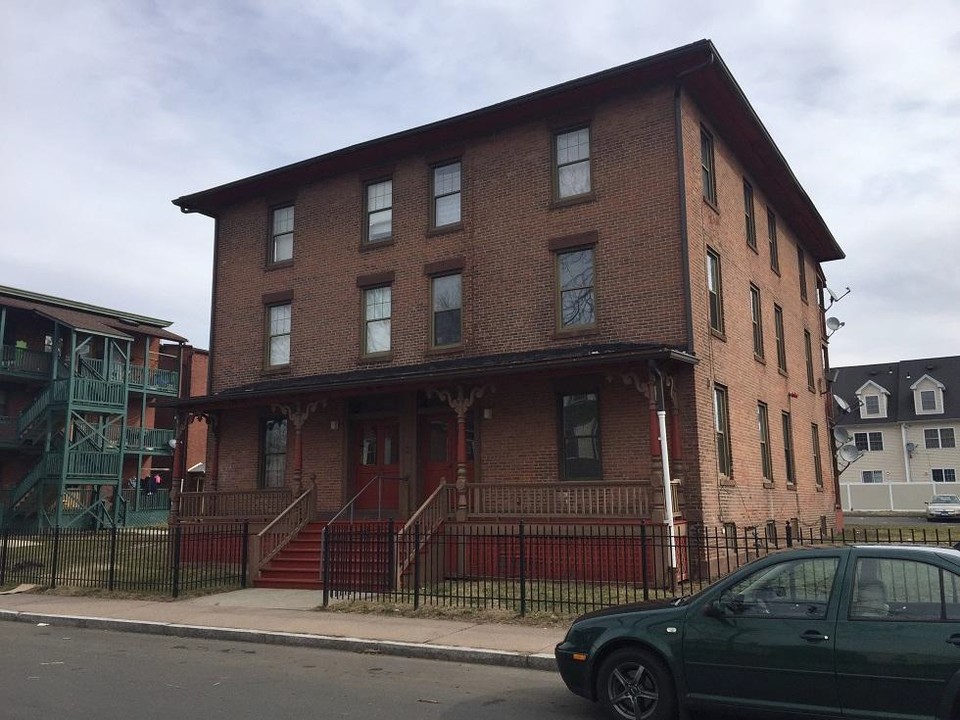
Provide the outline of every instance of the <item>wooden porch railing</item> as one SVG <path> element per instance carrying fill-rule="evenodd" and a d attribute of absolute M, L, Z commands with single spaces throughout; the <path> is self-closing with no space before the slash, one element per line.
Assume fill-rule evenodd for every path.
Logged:
<path fill-rule="evenodd" d="M 456 502 L 455 486 L 442 482 L 396 534 L 396 546 L 398 550 L 396 580 L 399 588 L 402 581 L 403 575 L 417 555 L 444 521 L 449 517 L 449 507 Z M 419 543 L 414 541 L 415 527 L 419 524 Z"/>
<path fill-rule="evenodd" d="M 540 517 L 559 518 L 650 519 L 650 486 L 638 483 L 574 482 L 530 483 L 471 483 L 466 485 L 467 517 Z M 450 493 L 451 504 L 448 508 L 449 513 L 456 510 L 456 493 Z"/>
<path fill-rule="evenodd" d="M 313 519 L 315 506 L 314 493 L 315 489 L 312 484 L 280 514 L 261 531 L 251 538 L 249 576 L 254 578 L 258 576 L 261 568 L 291 541 L 303 527 Z"/>
<path fill-rule="evenodd" d="M 272 520 L 282 513 L 292 502 L 292 491 L 287 488 L 274 488 L 250 491 L 218 491 L 186 492 L 178 494 L 175 519 L 179 521 L 257 519 Z"/>

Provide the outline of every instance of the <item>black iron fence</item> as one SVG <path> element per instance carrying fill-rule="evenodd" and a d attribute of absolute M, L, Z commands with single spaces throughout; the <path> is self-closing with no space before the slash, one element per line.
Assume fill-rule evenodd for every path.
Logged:
<path fill-rule="evenodd" d="M 177 597 L 183 592 L 219 587 L 246 587 L 247 549 L 248 528 L 245 523 L 226 523 L 164 528 L 115 528 L 100 530 L 57 528 L 25 533 L 6 531 L 0 535 L 0 586 L 28 583 L 51 588 L 64 586 L 132 592 L 161 593 Z"/>
<path fill-rule="evenodd" d="M 550 525 L 519 522 L 508 526 L 502 523 L 445 525 L 428 535 L 416 527 L 409 537 L 398 537 L 392 525 L 330 525 L 325 530 L 320 571 L 324 606 L 340 600 L 361 600 L 407 604 L 506 610 L 523 616 L 534 613 L 575 614 L 619 604 L 684 595 L 696 592 L 746 563 L 771 552 L 802 545 L 832 545 L 856 543 L 898 543 L 952 546 L 960 542 L 960 530 L 950 529 L 831 532 L 808 529 L 797 531 L 790 523 L 752 528 L 683 526 L 672 535 L 661 525 L 570 524 Z"/>

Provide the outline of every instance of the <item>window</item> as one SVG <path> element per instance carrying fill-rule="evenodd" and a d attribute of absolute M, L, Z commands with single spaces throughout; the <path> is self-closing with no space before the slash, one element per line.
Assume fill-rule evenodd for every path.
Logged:
<path fill-rule="evenodd" d="M 590 155 L 590 135 L 589 128 L 585 127 L 556 135 L 555 148 L 556 174 L 555 180 L 557 199 L 563 199 L 588 194 L 591 190 Z"/>
<path fill-rule="evenodd" d="M 714 385 L 714 408 L 718 470 L 719 474 L 729 478 L 733 476 L 732 457 L 732 447 L 730 433 L 729 409 L 727 388 L 720 385 Z"/>
<path fill-rule="evenodd" d="M 602 476 L 600 458 L 600 441 L 598 392 L 562 395 L 560 399 L 562 458 L 563 479 L 570 480 L 600 479 Z"/>
<path fill-rule="evenodd" d="M 270 263 L 277 263 L 292 260 L 293 254 L 294 205 L 272 209 Z"/>
<path fill-rule="evenodd" d="M 869 484 L 878 484 L 883 482 L 883 472 L 880 470 L 867 470 L 861 472 L 861 477 L 862 483 Z"/>
<path fill-rule="evenodd" d="M 268 336 L 267 351 L 267 364 L 272 367 L 290 364 L 291 336 L 291 326 L 292 306 L 289 302 L 283 304 L 271 305 L 267 306 L 267 332 Z"/>
<path fill-rule="evenodd" d="M 708 249 L 707 254 L 707 282 L 709 297 L 710 327 L 720 333 L 724 333 L 724 323 L 722 301 L 722 283 L 720 257 L 715 251 Z"/>
<path fill-rule="evenodd" d="M 558 293 L 560 329 L 588 326 L 594 325 L 596 321 L 595 312 L 594 277 L 594 251 L 592 247 L 557 253 Z"/>
<path fill-rule="evenodd" d="M 717 206 L 717 198 L 714 155 L 714 141 L 712 136 L 705 128 L 701 127 L 701 156 L 703 196 L 711 205 Z"/>
<path fill-rule="evenodd" d="M 921 412 L 932 412 L 937 410 L 937 402 L 935 390 L 924 390 L 920 392 L 921 408 Z"/>
<path fill-rule="evenodd" d="M 837 557 L 818 557 L 785 561 L 753 572 L 721 593 L 718 604 L 727 614 L 743 617 L 774 619 L 780 618 L 821 619 L 825 617 L 830 601 L 839 562 Z"/>
<path fill-rule="evenodd" d="M 878 416 L 882 414 L 880 396 L 878 395 L 865 395 L 863 398 L 863 406 L 866 416 Z"/>
<path fill-rule="evenodd" d="M 391 348 L 392 289 L 390 285 L 365 289 L 363 293 L 364 307 L 363 306 L 364 318 L 363 355 L 371 355 L 389 352 Z"/>
<path fill-rule="evenodd" d="M 384 180 L 366 185 L 365 209 L 366 219 L 367 217 L 365 242 L 374 243 L 389 240 L 392 235 L 392 180 Z"/>
<path fill-rule="evenodd" d="M 461 162 L 456 162 L 434 167 L 432 174 L 433 202 L 433 210 L 432 225 L 436 228 L 461 223 Z"/>
<path fill-rule="evenodd" d="M 863 451 L 883 451 L 883 437 L 882 432 L 855 432 L 854 439 L 857 449 Z"/>
<path fill-rule="evenodd" d="M 931 468 L 932 481 L 941 483 L 946 482 L 956 482 L 956 468 Z"/>
<path fill-rule="evenodd" d="M 752 320 L 753 332 L 753 346 L 755 357 L 762 359 L 764 358 L 763 327 L 762 324 L 762 308 L 760 290 L 755 286 L 751 284 L 750 289 L 750 296 Z"/>
<path fill-rule="evenodd" d="M 261 430 L 261 463 L 259 483 L 260 488 L 268 488 L 283 487 L 285 479 L 287 438 L 287 421 L 283 418 L 273 418 L 262 421 Z"/>
<path fill-rule="evenodd" d="M 937 449 L 956 448 L 955 435 L 953 428 L 935 428 L 924 430 L 925 449 Z"/>
<path fill-rule="evenodd" d="M 776 217 L 773 211 L 768 208 L 767 213 L 768 237 L 769 241 L 770 261 L 771 268 L 778 274 L 780 273 L 778 248 L 777 231 Z"/>
<path fill-rule="evenodd" d="M 432 290 L 432 346 L 437 347 L 451 346 L 460 344 L 462 340 L 462 275 L 458 273 L 432 278 L 431 282 Z"/>
<path fill-rule="evenodd" d="M 815 392 L 815 378 L 812 349 L 812 338 L 809 330 L 804 330 L 804 344 L 806 367 L 807 381 L 808 389 Z"/>
<path fill-rule="evenodd" d="M 759 433 L 761 462 L 763 479 L 769 482 L 773 482 L 772 459 L 770 442 L 768 408 L 765 403 L 759 402 L 757 408 L 758 429 Z"/>
<path fill-rule="evenodd" d="M 948 599 L 951 607 L 957 600 L 955 593 L 960 576 L 928 563 L 908 559 L 865 557 L 857 560 L 849 614 L 850 620 L 862 620 L 892 622 L 935 622 L 954 618 L 944 606 L 944 600 Z"/>
<path fill-rule="evenodd" d="M 814 465 L 816 486 L 821 489 L 824 483 L 820 442 L 819 429 L 817 423 L 812 423 L 811 427 L 812 449 Z"/>
<path fill-rule="evenodd" d="M 797 250 L 798 268 L 800 291 L 801 298 L 804 302 L 808 301 L 808 295 L 805 262 L 805 255 L 801 247 L 798 245 Z"/>
<path fill-rule="evenodd" d="M 743 183 L 744 203 L 745 225 L 746 239 L 748 246 L 755 250 L 757 249 L 757 245 L 753 188 L 745 179 Z"/>
<path fill-rule="evenodd" d="M 778 369 L 782 372 L 787 373 L 787 366 L 784 331 L 783 312 L 781 306 L 775 305 L 774 308 L 775 332 L 777 355 Z"/>
<path fill-rule="evenodd" d="M 782 412 L 782 424 L 784 444 L 785 462 L 787 484 L 796 484 L 796 472 L 794 451 L 792 433 L 792 421 L 790 412 Z"/>

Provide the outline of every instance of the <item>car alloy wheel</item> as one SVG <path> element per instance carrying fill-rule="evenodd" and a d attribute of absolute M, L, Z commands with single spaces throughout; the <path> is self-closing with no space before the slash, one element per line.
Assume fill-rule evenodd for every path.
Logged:
<path fill-rule="evenodd" d="M 602 665 L 598 677 L 600 701 L 611 717 L 621 720 L 671 720 L 676 717 L 676 702 L 672 678 L 669 672 L 657 658 L 639 648 L 625 648 L 612 653 Z"/>

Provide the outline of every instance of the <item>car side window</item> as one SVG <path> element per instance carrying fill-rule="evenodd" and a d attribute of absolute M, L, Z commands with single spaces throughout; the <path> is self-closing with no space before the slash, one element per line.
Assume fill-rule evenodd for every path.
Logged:
<path fill-rule="evenodd" d="M 947 621 L 960 621 L 960 575 L 945 570 L 943 574 L 944 584 L 945 612 Z"/>
<path fill-rule="evenodd" d="M 878 620 L 889 622 L 939 621 L 945 618 L 944 597 L 944 581 L 948 589 L 948 597 L 954 598 L 951 611 L 956 615 L 960 611 L 956 598 L 960 587 L 957 576 L 934 565 L 916 560 L 865 557 L 857 560 L 849 613 L 850 620 Z"/>
<path fill-rule="evenodd" d="M 796 618 L 821 618 L 825 616 L 833 590 L 839 559 L 835 557 L 820 557 L 793 560 L 766 567 L 753 573 L 722 592 L 719 600 L 721 608 L 726 614 L 742 617 Z"/>

